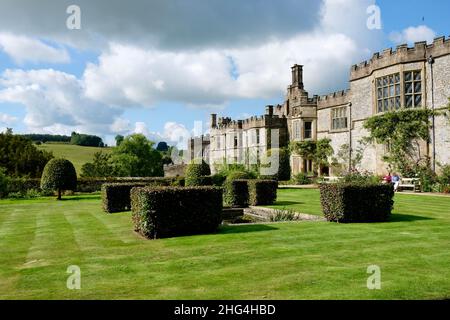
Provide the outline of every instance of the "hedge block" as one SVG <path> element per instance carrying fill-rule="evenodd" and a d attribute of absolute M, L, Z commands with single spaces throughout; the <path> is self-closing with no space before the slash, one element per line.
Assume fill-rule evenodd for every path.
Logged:
<path fill-rule="evenodd" d="M 242 180 L 226 180 L 224 186 L 224 196 L 225 204 L 231 207 L 247 207 L 249 202 L 248 184 L 247 180 Z"/>
<path fill-rule="evenodd" d="M 131 189 L 132 217 L 135 231 L 149 239 L 163 238 L 197 234 L 208 233 L 216 231 L 221 222 L 222 204 L 222 192 L 221 188 L 213 187 L 152 187 L 138 188 L 140 187 Z"/>
<path fill-rule="evenodd" d="M 373 222 L 384 222 L 389 220 L 393 207 L 393 203 L 394 191 L 391 185 L 374 185 L 344 184 L 338 183 L 336 184 L 324 184 L 320 185 L 320 193 L 321 203 L 324 215 L 328 221 L 344 223 Z"/>
<path fill-rule="evenodd" d="M 265 205 L 270 205 L 275 202 L 277 197 L 278 181 L 274 180 L 248 180 L 249 204 L 254 206 Z"/>
<path fill-rule="evenodd" d="M 144 183 L 108 183 L 102 185 L 102 198 L 103 210 L 108 213 L 122 212 L 131 210 L 131 203 L 130 192 L 133 187 L 143 187 L 149 185 Z"/>

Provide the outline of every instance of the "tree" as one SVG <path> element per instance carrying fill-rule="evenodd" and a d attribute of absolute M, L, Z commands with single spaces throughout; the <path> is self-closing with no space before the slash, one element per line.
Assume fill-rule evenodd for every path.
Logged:
<path fill-rule="evenodd" d="M 204 160 L 200 159 L 193 159 L 188 165 L 185 172 L 185 182 L 186 186 L 198 186 L 203 184 L 202 181 L 203 181 L 202 177 L 211 175 L 210 167 L 209 166 Z"/>
<path fill-rule="evenodd" d="M 111 155 L 106 153 L 100 152 L 96 152 L 94 155 L 93 162 L 85 163 L 82 167 L 81 177 L 91 177 L 89 178 L 98 177 L 110 177 L 114 176 L 114 168 L 113 164 L 111 160 Z"/>
<path fill-rule="evenodd" d="M 335 153 L 331 145 L 331 139 L 325 138 L 315 141 L 310 140 L 298 142 L 291 142 L 290 147 L 291 152 L 295 154 L 299 155 L 304 159 L 313 161 L 314 169 L 320 171 L 323 166 L 329 166 L 329 158 Z"/>
<path fill-rule="evenodd" d="M 160 142 L 159 142 L 156 148 L 156 150 L 157 150 L 161 152 L 167 152 L 169 149 L 169 147 L 166 142 L 162 141 Z"/>
<path fill-rule="evenodd" d="M 6 171 L 4 168 L 0 167 L 0 198 L 4 197 L 6 196 L 8 192 L 8 188 L 9 178 L 5 173 Z"/>
<path fill-rule="evenodd" d="M 53 158 L 53 154 L 36 148 L 32 141 L 21 136 L 12 134 L 12 130 L 10 130 L 5 133 L 0 133 L 0 166 L 4 168 L 7 175 L 21 177 L 19 176 L 36 177 L 40 177 L 45 166 L 48 161 Z"/>
<path fill-rule="evenodd" d="M 46 190 L 57 190 L 58 194 L 58 200 L 61 200 L 61 196 L 62 190 L 70 190 L 74 191 L 76 189 L 77 181 L 77 177 L 75 169 L 72 163 L 65 159 L 51 159 L 47 164 L 44 169 L 41 180 L 41 189 Z"/>
<path fill-rule="evenodd" d="M 113 163 L 116 175 L 120 176 L 137 177 L 146 177 L 163 176 L 164 174 L 161 154 L 157 150 L 153 148 L 154 143 L 141 134 L 134 134 L 125 138 L 119 146 L 113 149 L 112 158 L 112 163 Z"/>
<path fill-rule="evenodd" d="M 116 135 L 115 139 L 116 143 L 116 146 L 120 146 L 120 145 L 123 141 L 124 140 L 124 136 L 122 135 Z"/>
<path fill-rule="evenodd" d="M 101 138 L 93 135 L 79 134 L 75 132 L 72 132 L 71 137 L 70 143 L 74 145 L 86 146 L 97 147 L 104 147 L 104 144 Z"/>
<path fill-rule="evenodd" d="M 269 167 L 274 164 L 268 162 L 271 162 L 271 158 L 273 153 L 278 154 L 278 169 L 277 173 L 273 176 L 264 176 L 261 178 L 272 178 L 281 181 L 288 181 L 291 179 L 290 156 L 289 149 L 285 148 L 279 149 L 269 149 L 267 152 L 266 159 L 263 160 L 261 166 L 264 167 Z"/>

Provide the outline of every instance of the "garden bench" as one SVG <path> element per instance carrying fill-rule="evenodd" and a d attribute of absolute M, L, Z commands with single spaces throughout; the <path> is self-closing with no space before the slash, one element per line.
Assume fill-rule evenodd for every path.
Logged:
<path fill-rule="evenodd" d="M 328 184 L 331 183 L 335 183 L 342 179 L 341 177 L 322 177 L 323 184 L 324 183 Z"/>
<path fill-rule="evenodd" d="M 399 186 L 399 190 L 405 189 L 408 188 L 412 189 L 415 192 L 421 192 L 421 186 L 420 179 L 414 178 L 401 178 L 400 181 Z"/>

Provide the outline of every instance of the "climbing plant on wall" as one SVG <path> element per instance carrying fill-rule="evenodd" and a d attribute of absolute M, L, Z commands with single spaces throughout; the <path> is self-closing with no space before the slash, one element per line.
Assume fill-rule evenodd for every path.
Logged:
<path fill-rule="evenodd" d="M 394 112 L 390 112 L 367 119 L 363 126 L 371 133 L 367 140 L 373 143 L 383 144 L 387 146 L 387 152 L 383 160 L 390 164 L 404 175 L 410 175 L 416 173 L 419 167 L 427 166 L 429 161 L 426 154 L 421 154 L 420 142 L 430 142 L 430 133 L 431 123 L 430 118 L 434 112 L 428 109 L 416 109 Z"/>

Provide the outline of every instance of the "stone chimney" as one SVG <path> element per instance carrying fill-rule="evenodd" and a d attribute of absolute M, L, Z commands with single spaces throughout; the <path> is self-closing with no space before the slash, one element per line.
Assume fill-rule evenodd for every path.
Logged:
<path fill-rule="evenodd" d="M 273 116 L 273 107 L 274 109 L 273 105 L 270 105 L 266 106 L 266 115 L 271 116 Z"/>
<path fill-rule="evenodd" d="M 217 115 L 215 114 L 211 114 L 210 123 L 210 128 L 215 128 L 217 127 L 217 123 L 216 118 L 217 120 Z"/>
<path fill-rule="evenodd" d="M 304 89 L 303 82 L 303 66 L 301 65 L 296 64 L 291 68 L 292 70 L 292 86 L 295 87 L 299 87 L 300 89 Z"/>

